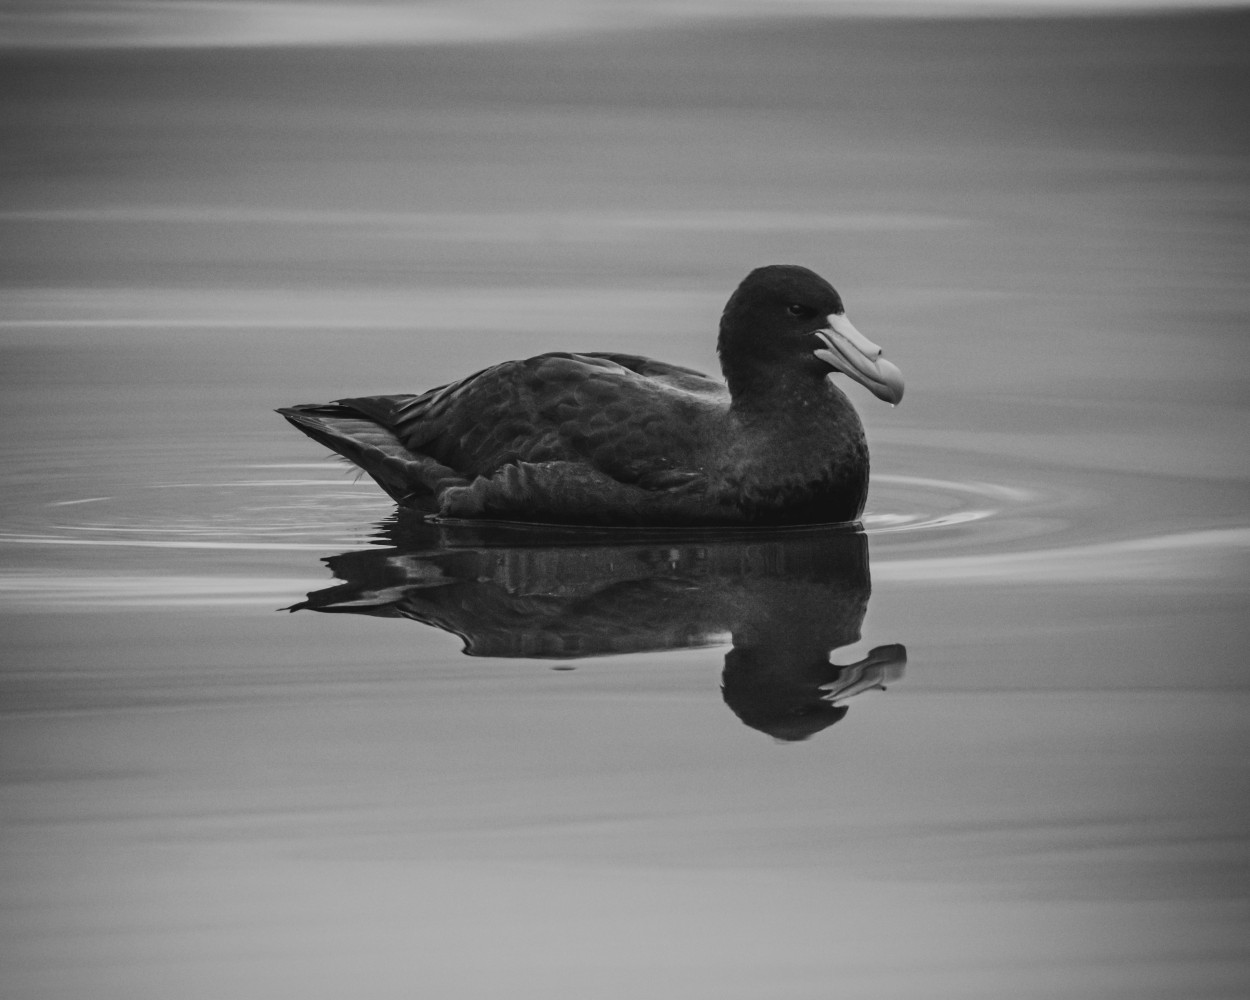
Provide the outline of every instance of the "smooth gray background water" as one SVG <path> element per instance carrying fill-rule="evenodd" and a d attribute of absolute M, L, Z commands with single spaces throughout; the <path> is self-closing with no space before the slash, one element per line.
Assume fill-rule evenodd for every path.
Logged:
<path fill-rule="evenodd" d="M 1246 13 L 1117 19 L 749 22 L 523 42 L 435 47 L 5 53 L 0 91 L 0 404 L 5 430 L 0 468 L 0 817 L 0 995 L 17 998 L 423 997 L 512 998 L 1240 997 L 1250 990 L 1246 636 L 1250 130 Z M 275 611 L 335 582 L 321 558 L 368 547 L 393 507 L 270 412 L 274 405 L 430 387 L 492 362 L 551 349 L 628 349 L 710 369 L 722 301 L 753 265 L 806 263 L 837 284 L 857 325 L 904 369 L 909 395 L 895 411 L 859 392 L 875 467 L 866 525 L 874 584 L 860 642 L 832 654 L 845 664 L 888 642 L 907 645 L 906 675 L 851 700 L 846 719 L 805 741 L 782 743 L 740 723 L 719 694 L 725 646 L 561 661 L 464 656 L 457 636 L 407 620 Z"/>

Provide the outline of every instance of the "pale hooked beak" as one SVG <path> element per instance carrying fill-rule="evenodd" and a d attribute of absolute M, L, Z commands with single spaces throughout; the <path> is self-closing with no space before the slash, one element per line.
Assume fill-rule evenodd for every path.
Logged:
<path fill-rule="evenodd" d="M 814 350 L 815 356 L 867 388 L 877 397 L 893 405 L 901 401 L 905 389 L 900 370 L 884 358 L 882 349 L 863 336 L 843 314 L 831 314 L 827 317 L 830 327 L 814 332 L 828 347 Z"/>

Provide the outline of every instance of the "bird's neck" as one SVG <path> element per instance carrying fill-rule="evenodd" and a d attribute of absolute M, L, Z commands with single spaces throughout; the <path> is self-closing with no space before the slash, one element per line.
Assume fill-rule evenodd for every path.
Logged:
<path fill-rule="evenodd" d="M 792 422 L 807 423 L 813 420 L 840 416 L 850 405 L 845 396 L 828 382 L 827 369 L 814 371 L 803 368 L 774 368 L 763 372 L 748 366 L 725 366 L 723 370 L 731 398 L 731 410 L 743 422 L 752 423 L 759 419 L 773 425 Z"/>
<path fill-rule="evenodd" d="M 779 523 L 816 523 L 854 520 L 860 516 L 868 489 L 868 453 L 863 427 L 849 399 L 826 378 L 807 380 L 776 378 L 767 386 L 734 395 L 730 410 L 736 431 L 728 446 L 729 463 L 737 490 L 758 519 L 777 518 Z"/>

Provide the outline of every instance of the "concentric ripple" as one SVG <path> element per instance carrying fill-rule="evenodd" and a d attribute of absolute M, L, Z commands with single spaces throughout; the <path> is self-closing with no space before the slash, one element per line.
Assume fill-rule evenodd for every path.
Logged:
<path fill-rule="evenodd" d="M 354 479 L 325 464 L 288 463 L 221 467 L 204 482 L 170 482 L 139 485 L 101 495 L 64 495 L 30 499 L 0 533 L 0 545 L 10 550 L 9 568 L 0 585 L 8 600 L 89 604 L 251 601 L 267 603 L 299 589 L 291 576 L 273 573 L 280 560 L 286 573 L 317 570 L 316 557 L 375 545 L 377 525 L 392 514 L 395 506 L 367 479 Z M 1241 572 L 1250 553 L 1250 529 L 1239 522 L 1190 531 L 1154 531 L 1126 537 L 1111 504 L 1098 491 L 1044 487 L 1029 482 L 996 482 L 917 475 L 875 475 L 863 524 L 870 537 L 874 580 L 924 585 L 956 581 L 974 584 L 1025 584 L 1132 579 L 1181 581 Z M 307 565 L 279 559 L 280 552 L 309 553 Z M 177 551 L 198 552 L 191 570 Z M 167 550 L 166 558 L 154 563 L 152 549 Z"/>
<path fill-rule="evenodd" d="M 370 481 L 330 475 L 325 465 L 286 464 L 229 470 L 235 477 L 207 483 L 175 482 L 138 486 L 116 495 L 64 497 L 47 501 L 0 533 L 0 542 L 201 549 L 316 550 L 366 543 L 374 525 L 394 508 Z M 862 523 L 873 536 L 905 532 L 927 538 L 978 522 L 1018 514 L 1045 501 L 1040 491 L 1000 484 L 956 481 L 913 476 L 881 475 L 874 480 L 873 502 Z"/>
<path fill-rule="evenodd" d="M 373 525 L 394 506 L 369 482 L 338 475 L 325 465 L 289 464 L 245 467 L 228 471 L 237 476 L 206 483 L 174 482 L 137 486 L 114 495 L 69 497 L 46 501 L 0 533 L 0 543 L 188 549 L 253 550 L 328 550 L 366 543 Z M 321 475 L 307 476 L 313 469 Z"/>
<path fill-rule="evenodd" d="M 1044 489 L 1040 487 L 898 475 L 880 475 L 873 479 L 873 496 L 863 524 L 874 539 L 872 569 L 874 580 L 916 584 L 1027 585 L 1137 580 L 1174 583 L 1225 576 L 1243 571 L 1250 554 L 1250 528 L 1240 523 L 1196 530 L 1181 530 L 1125 536 L 1117 520 L 1117 507 L 1095 491 Z"/>
<path fill-rule="evenodd" d="M 1039 504 L 1046 498 L 1040 490 L 983 482 L 964 482 L 916 476 L 878 475 L 873 478 L 873 502 L 862 521 L 869 533 L 932 530 L 986 520 L 1013 508 Z"/>

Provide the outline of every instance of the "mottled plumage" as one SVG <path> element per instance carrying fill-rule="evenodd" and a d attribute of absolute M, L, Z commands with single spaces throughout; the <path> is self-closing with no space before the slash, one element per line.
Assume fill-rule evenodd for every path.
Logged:
<path fill-rule="evenodd" d="M 446 517 L 612 525 L 780 525 L 854 520 L 862 511 L 868 483 L 868 453 L 861 424 L 848 399 L 827 377 L 836 367 L 892 403 L 902 396 L 901 378 L 845 318 L 840 296 L 828 283 L 803 267 L 773 266 L 752 271 L 731 298 L 722 317 L 718 346 L 725 383 L 689 369 L 629 354 L 559 352 L 502 363 L 421 395 L 363 397 L 278 410 L 295 426 L 364 469 L 398 502 Z"/>

